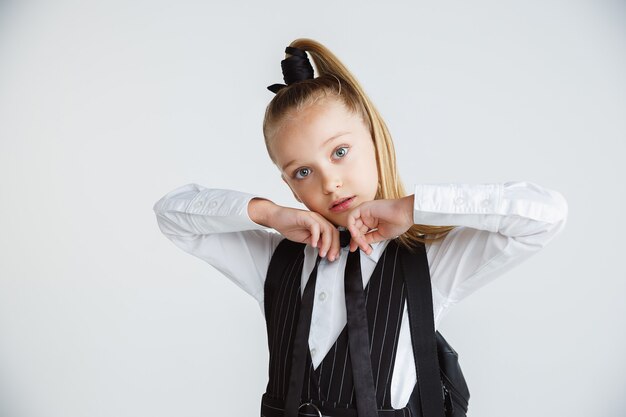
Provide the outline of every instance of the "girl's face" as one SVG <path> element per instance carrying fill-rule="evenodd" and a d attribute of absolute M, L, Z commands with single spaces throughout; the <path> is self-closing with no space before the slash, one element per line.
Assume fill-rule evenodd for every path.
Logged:
<path fill-rule="evenodd" d="M 275 162 L 281 173 L 282 178 L 291 189 L 296 199 L 302 203 L 311 211 L 317 212 L 336 226 L 347 226 L 346 215 L 353 208 L 364 202 L 374 200 L 378 187 L 378 173 L 374 145 L 370 132 L 360 116 L 349 111 L 340 100 L 328 97 L 320 100 L 285 119 L 282 125 L 270 143 Z M 349 202 L 339 205 L 335 203 L 350 198 Z"/>

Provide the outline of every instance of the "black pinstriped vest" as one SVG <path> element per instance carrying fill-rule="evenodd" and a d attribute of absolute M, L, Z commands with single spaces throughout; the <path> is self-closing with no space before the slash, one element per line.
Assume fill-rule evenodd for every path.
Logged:
<path fill-rule="evenodd" d="M 262 401 L 261 416 L 272 417 L 282 416 L 282 408 L 288 387 L 293 347 L 301 301 L 301 280 L 304 258 L 304 244 L 284 239 L 278 246 L 272 257 L 265 282 L 264 303 L 269 352 L 269 380 Z M 419 416 L 419 391 L 416 384 L 407 406 L 397 410 L 392 409 L 390 390 L 403 310 L 406 300 L 406 289 L 399 257 L 400 252 L 405 250 L 392 239 L 383 252 L 365 288 L 366 306 L 369 329 L 371 362 L 376 391 L 376 398 L 380 416 Z M 305 379 L 301 396 L 302 402 L 311 402 L 318 406 L 323 415 L 356 417 L 356 405 L 346 325 L 318 367 L 314 370 L 308 348 L 305 369 Z M 302 409 L 300 415 L 318 416 L 312 407 L 306 410 Z M 422 262 L 428 262 L 424 253 Z"/>

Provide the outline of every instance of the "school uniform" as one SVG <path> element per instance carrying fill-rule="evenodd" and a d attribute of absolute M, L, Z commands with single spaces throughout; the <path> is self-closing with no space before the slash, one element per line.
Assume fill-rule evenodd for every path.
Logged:
<path fill-rule="evenodd" d="M 366 357 L 370 364 L 374 401 L 379 417 L 422 417 L 419 399 L 421 393 L 417 384 L 413 387 L 408 406 L 397 409 L 391 405 L 391 382 L 401 320 L 409 289 L 406 285 L 402 263 L 404 256 L 416 257 L 416 265 L 427 264 L 426 252 L 420 249 L 411 254 L 395 240 L 391 240 L 383 252 L 366 286 L 360 291 L 364 292 L 368 339 Z M 300 285 L 305 245 L 283 239 L 273 255 L 265 282 L 264 303 L 270 356 L 269 361 L 269 380 L 261 403 L 261 417 L 283 417 L 293 368 L 291 359 L 295 356 L 298 320 L 303 313 L 304 299 L 304 289 Z M 315 415 L 318 409 L 323 416 L 356 417 L 357 396 L 352 367 L 352 346 L 348 343 L 352 335 L 350 326 L 345 326 L 318 367 L 314 368 L 309 350 L 305 358 L 303 381 L 299 397 L 303 415 Z M 410 279 L 428 279 L 428 276 L 420 276 L 415 270 Z M 314 407 L 302 403 L 313 403 Z M 349 234 L 344 243 L 349 242 Z"/>
<path fill-rule="evenodd" d="M 431 281 L 435 329 L 450 307 L 540 250 L 563 229 L 567 216 L 567 202 L 560 193 L 529 182 L 506 182 L 483 184 L 417 184 L 414 188 L 413 220 L 417 224 L 458 226 L 443 239 L 425 246 Z M 196 184 L 188 184 L 170 191 L 153 205 L 159 228 L 176 246 L 212 265 L 257 300 L 266 319 L 266 284 L 275 283 L 276 277 L 266 276 L 274 251 L 285 237 L 254 222 L 248 217 L 248 202 L 257 195 L 231 190 L 209 188 Z M 390 270 L 391 260 L 397 253 L 397 246 L 388 240 L 372 244 L 372 254 L 359 253 L 363 283 L 367 296 L 368 319 L 371 327 L 384 325 L 388 331 L 373 336 L 371 355 L 376 379 L 377 401 L 382 407 L 400 410 L 407 407 L 417 381 L 406 304 L 401 279 Z M 319 262 L 310 330 L 303 397 L 323 399 L 333 407 L 349 406 L 354 400 L 349 374 L 349 363 L 341 377 L 331 365 L 346 364 L 346 312 L 343 275 L 349 250 L 345 246 L 333 263 L 324 258 Z M 303 244 L 289 261 L 293 266 L 289 281 L 292 285 L 281 290 L 293 298 L 299 291 L 301 297 L 318 255 L 318 249 Z M 284 377 L 280 378 L 279 354 L 289 340 L 270 339 L 274 328 L 268 324 L 268 341 L 270 350 L 270 378 L 265 396 L 277 398 L 284 394 Z M 287 322 L 297 311 L 297 303 L 279 314 L 272 312 L 272 320 Z M 280 302 L 280 297 L 273 295 L 272 309 Z M 384 322 L 376 313 L 386 308 Z M 340 388 L 342 379 L 347 388 Z M 376 294 L 376 302 L 369 296 Z"/>

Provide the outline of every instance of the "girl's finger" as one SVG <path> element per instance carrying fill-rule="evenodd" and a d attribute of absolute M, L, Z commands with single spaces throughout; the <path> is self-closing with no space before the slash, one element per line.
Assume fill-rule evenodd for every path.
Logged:
<path fill-rule="evenodd" d="M 358 225 L 358 229 L 361 234 L 364 235 L 368 233 L 369 229 L 370 228 L 366 225 L 361 221 L 360 221 Z"/>
<path fill-rule="evenodd" d="M 357 207 L 348 214 L 347 219 L 347 227 L 350 231 L 357 223 L 357 220 L 360 219 L 360 209 Z"/>
<path fill-rule="evenodd" d="M 350 231 L 352 235 L 352 240 L 356 241 L 356 246 L 351 245 L 351 252 L 359 248 L 365 252 L 365 253 L 370 254 L 372 250 L 367 241 L 365 237 L 363 231 L 362 233 L 363 228 L 358 228 L 354 225 L 350 227 Z"/>
<path fill-rule="evenodd" d="M 311 239 L 311 245 L 312 247 L 316 247 L 319 240 L 320 233 L 319 226 L 316 222 L 312 223 L 310 227 Z"/>
<path fill-rule="evenodd" d="M 367 241 L 365 237 L 361 237 L 359 241 L 359 245 L 361 249 L 362 250 L 369 255 L 372 251 L 372 248 Z"/>
<path fill-rule="evenodd" d="M 358 231 L 360 235 L 362 235 L 366 234 L 369 229 L 369 227 L 365 224 L 361 218 L 359 218 L 355 220 L 355 230 L 357 230 Z"/>
<path fill-rule="evenodd" d="M 374 242 L 378 242 L 386 239 L 386 238 L 382 236 L 378 230 L 379 229 L 375 229 L 364 236 L 364 238 L 368 244 L 368 245 Z"/>
<path fill-rule="evenodd" d="M 354 239 L 351 239 L 350 243 L 349 244 L 349 250 L 350 252 L 354 252 L 354 251 L 358 246 L 358 245 Z"/>
<path fill-rule="evenodd" d="M 366 246 L 363 246 L 362 236 L 366 233 L 368 228 L 359 220 L 355 223 L 360 223 L 360 226 L 355 226 L 350 229 L 352 237 L 350 244 L 350 251 L 352 252 L 361 246 L 362 250 Z"/>
<path fill-rule="evenodd" d="M 333 227 L 331 229 L 332 232 L 331 247 L 329 251 L 329 258 L 327 258 L 331 261 L 334 261 L 338 256 L 341 248 L 340 244 L 339 231 L 337 228 Z"/>
<path fill-rule="evenodd" d="M 320 256 L 324 258 L 327 254 L 332 242 L 332 237 L 333 237 L 331 229 L 328 225 L 324 225 L 321 227 L 322 231 L 322 237 L 321 235 L 322 241 L 320 247 Z"/>

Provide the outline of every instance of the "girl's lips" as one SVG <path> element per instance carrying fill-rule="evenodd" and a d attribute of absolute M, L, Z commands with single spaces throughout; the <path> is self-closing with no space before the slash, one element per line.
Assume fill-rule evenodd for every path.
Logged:
<path fill-rule="evenodd" d="M 334 206 L 330 208 L 330 211 L 334 212 L 338 212 L 342 211 L 346 209 L 351 205 L 354 198 L 354 196 L 349 198 L 341 203 Z"/>

